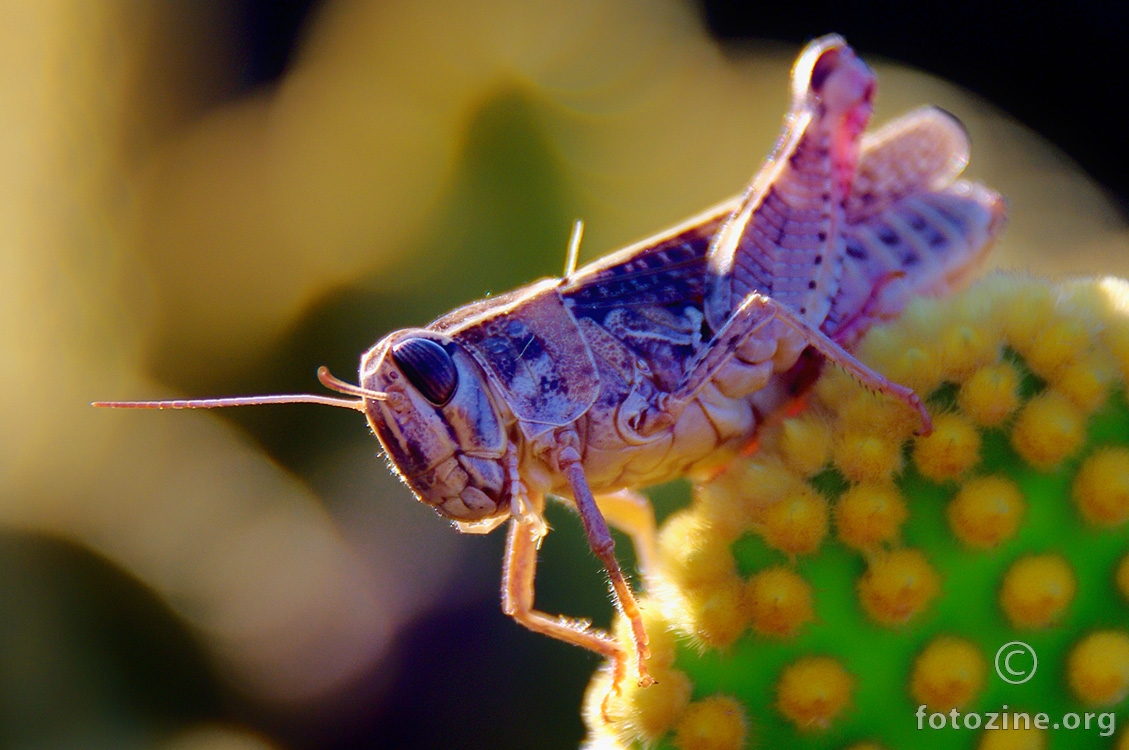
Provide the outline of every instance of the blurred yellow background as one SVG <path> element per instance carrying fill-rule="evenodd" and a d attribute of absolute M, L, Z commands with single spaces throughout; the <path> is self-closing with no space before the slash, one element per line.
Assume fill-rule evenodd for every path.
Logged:
<path fill-rule="evenodd" d="M 347 378 L 362 350 L 396 326 L 419 325 L 465 302 L 561 271 L 572 219 L 587 222 L 581 262 L 670 225 L 740 190 L 774 143 L 787 104 L 788 70 L 797 48 L 771 44 L 723 54 L 687 3 L 665 2 L 326 2 L 309 21 L 293 63 L 276 83 L 242 88 L 231 8 L 219 2 L 5 2 L 0 3 L 0 694 L 0 747 L 223 747 L 379 745 L 392 719 L 365 723 L 402 702 L 404 643 L 424 613 L 496 600 L 500 541 L 459 537 L 389 476 L 358 415 L 304 407 L 274 407 L 237 414 L 106 412 L 89 408 L 90 400 L 311 390 L 319 363 Z M 992 264 L 1052 274 L 1129 272 L 1126 229 L 1098 187 L 1052 147 L 987 104 L 941 81 L 871 57 L 859 50 L 879 73 L 878 123 L 925 102 L 941 105 L 965 121 L 974 142 L 970 173 L 1008 196 L 1012 218 Z M 560 558 L 542 606 L 580 616 L 607 606 L 600 577 L 578 534 L 547 542 L 550 570 L 555 547 L 575 547 Z M 557 719 L 494 701 L 474 686 L 452 710 L 465 717 L 467 746 L 482 746 L 473 721 L 484 712 L 521 725 L 517 737 L 553 735 Z M 575 717 L 583 675 L 556 696 Z M 578 719 L 540 747 L 575 744 Z M 553 679 L 545 664 L 529 664 L 527 681 Z M 453 680 L 441 661 L 423 680 Z M 595 663 L 586 655 L 566 653 L 582 671 Z M 477 663 L 483 672 L 501 669 L 484 654 Z"/>

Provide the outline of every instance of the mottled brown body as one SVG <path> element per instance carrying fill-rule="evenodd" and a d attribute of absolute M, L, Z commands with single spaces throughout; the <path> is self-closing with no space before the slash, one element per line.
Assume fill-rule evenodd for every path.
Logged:
<path fill-rule="evenodd" d="M 968 140 L 956 119 L 936 109 L 918 109 L 865 138 L 876 78 L 840 37 L 832 35 L 809 43 L 793 69 L 793 102 L 776 150 L 744 194 L 674 228 L 557 279 L 549 279 L 461 308 L 422 328 L 394 332 L 362 357 L 359 388 L 329 383 L 361 399 L 340 404 L 363 410 L 396 470 L 416 495 L 467 532 L 486 532 L 511 519 L 503 593 L 503 608 L 526 626 L 615 658 L 618 679 L 627 669 L 627 653 L 605 633 L 534 610 L 533 589 L 536 549 L 546 531 L 541 512 L 548 493 L 570 501 L 581 515 L 591 547 L 607 568 L 619 605 L 632 624 L 639 681 L 646 685 L 647 638 L 630 588 L 617 564 L 604 516 L 633 535 L 644 568 L 650 564 L 654 524 L 648 503 L 634 490 L 679 476 L 695 476 L 753 437 L 758 423 L 781 406 L 797 384 L 794 368 L 806 348 L 846 370 L 865 386 L 906 402 L 920 413 L 924 432 L 932 428 L 918 395 L 863 366 L 846 351 L 874 322 L 897 315 L 914 296 L 943 292 L 973 269 L 1003 225 L 1003 201 L 988 188 L 956 179 L 968 160 Z M 211 401 L 155 404 L 159 406 L 233 405 Z"/>

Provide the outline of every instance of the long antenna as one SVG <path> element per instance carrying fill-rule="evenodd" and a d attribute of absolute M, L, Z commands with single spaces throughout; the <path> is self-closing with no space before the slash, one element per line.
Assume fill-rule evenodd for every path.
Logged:
<path fill-rule="evenodd" d="M 387 393 L 367 389 L 341 381 L 330 373 L 325 366 L 318 368 L 317 374 L 319 381 L 329 389 L 342 393 L 357 396 L 357 400 L 340 398 L 317 394 L 280 394 L 236 397 L 143 401 L 102 401 L 92 402 L 92 406 L 102 408 L 143 409 L 204 409 L 259 405 L 305 403 L 324 405 L 361 411 L 365 411 L 365 399 L 385 400 L 389 397 Z"/>

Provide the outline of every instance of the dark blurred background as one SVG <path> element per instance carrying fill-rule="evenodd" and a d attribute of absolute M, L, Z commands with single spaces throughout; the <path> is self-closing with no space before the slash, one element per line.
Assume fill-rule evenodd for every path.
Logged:
<path fill-rule="evenodd" d="M 775 40 L 800 45 L 818 35 L 834 30 L 867 56 L 883 56 L 939 76 L 980 95 L 1056 144 L 1108 189 L 1123 211 L 1129 212 L 1129 138 L 1125 138 L 1129 95 L 1129 64 L 1125 56 L 1126 35 L 1129 31 L 1129 4 L 1088 0 L 1068 3 L 970 2 L 964 0 L 907 2 L 836 0 L 804 2 L 733 2 L 725 0 L 705 0 L 695 3 L 710 33 L 723 44 L 738 49 L 749 40 Z M 319 3 L 314 0 L 243 3 L 241 12 L 247 59 L 243 80 L 249 88 L 281 76 L 301 32 L 303 22 Z"/>
<path fill-rule="evenodd" d="M 970 2 L 844 2 L 767 3 L 705 2 L 701 5 L 711 32 L 726 43 L 739 43 L 742 39 L 760 37 L 800 42 L 819 29 L 833 29 L 844 35 L 857 49 L 902 62 L 954 82 L 988 100 L 1060 147 L 1109 190 L 1124 211 L 1129 210 L 1129 145 L 1122 135 L 1129 85 L 1125 77 L 1124 36 L 1129 30 L 1129 4 L 1085 0 L 1070 3 Z"/>
<path fill-rule="evenodd" d="M 503 616 L 496 596 L 504 533 L 465 542 L 471 551 L 429 606 L 400 629 L 384 656 L 322 699 L 293 706 L 259 699 L 233 687 L 204 652 L 199 636 L 152 591 L 86 548 L 45 535 L 7 530 L 0 539 L 0 722 L 0 748 L 99 746 L 100 739 L 83 740 L 83 724 L 94 715 L 128 717 L 149 729 L 129 736 L 133 747 L 174 747 L 178 730 L 199 723 L 241 728 L 246 747 L 346 748 L 573 748 L 584 738 L 579 709 L 582 693 L 597 660 L 590 654 L 524 631 Z M 709 32 L 736 59 L 753 43 L 767 40 L 794 46 L 829 31 L 841 32 L 865 59 L 887 58 L 954 82 L 988 101 L 1055 144 L 1097 181 L 1124 218 L 1129 218 L 1129 145 L 1124 111 L 1129 92 L 1124 36 L 1129 33 L 1129 3 L 1079 1 L 1071 3 L 863 2 L 841 1 L 800 3 L 702 2 L 696 8 Z M 439 284 L 433 300 L 422 302 L 394 289 L 346 284 L 317 300 L 282 336 L 254 358 L 257 371 L 211 380 L 171 353 L 158 351 L 147 364 L 157 379 L 188 393 L 308 390 L 312 365 L 323 362 L 345 375 L 375 336 L 393 327 L 420 323 L 483 290 L 479 243 L 456 237 L 452 243 L 464 259 Z M 499 184 L 515 204 L 492 217 L 490 240 L 564 248 L 570 209 L 525 202 L 528 184 L 552 192 L 556 174 L 523 104 L 502 99 L 475 121 L 446 218 L 483 209 L 472 201 L 482 183 Z M 223 21 L 213 32 L 229 84 L 216 97 L 236 100 L 273 86 L 286 76 L 321 2 L 245 0 L 207 17 Z M 599 570 L 584 545 L 578 522 L 564 509 L 553 507 L 537 601 L 547 611 L 592 615 L 598 624 L 606 624 L 611 612 Z M 227 414 L 281 465 L 319 487 L 308 445 L 329 451 L 351 440 L 367 440 L 355 414 L 300 410 Z M 518 259 L 503 283 L 513 284 L 556 271 L 559 259 Z M 40 653 L 22 651 L 28 634 L 60 628 L 59 648 Z M 686 497 L 684 486 L 658 492 L 660 514 Z M 34 714 L 34 705 L 71 706 L 64 715 Z M 37 691 L 58 692 L 63 698 L 40 704 L 27 697 Z M 507 169 L 524 172 L 526 181 L 506 189 Z M 429 548 L 419 547 L 414 565 L 427 566 Z M 38 684 L 20 678 L 34 662 Z"/>

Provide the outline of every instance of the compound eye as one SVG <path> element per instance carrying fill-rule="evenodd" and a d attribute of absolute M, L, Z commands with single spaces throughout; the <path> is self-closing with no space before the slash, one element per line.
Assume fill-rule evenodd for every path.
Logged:
<path fill-rule="evenodd" d="M 393 360 L 413 386 L 432 404 L 442 406 L 450 400 L 458 383 L 458 373 L 454 362 L 442 346 L 432 340 L 423 338 L 408 338 L 393 346 L 391 352 Z"/>

